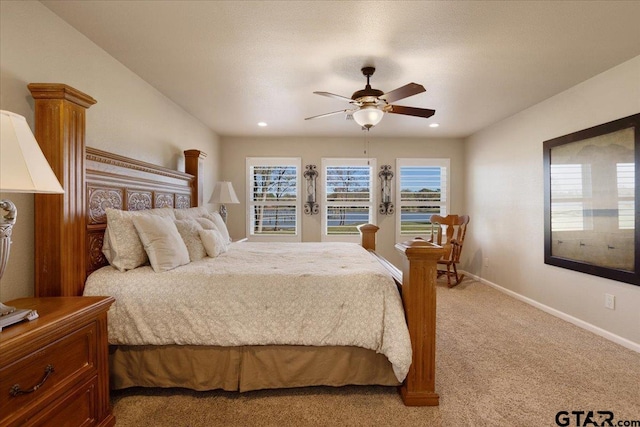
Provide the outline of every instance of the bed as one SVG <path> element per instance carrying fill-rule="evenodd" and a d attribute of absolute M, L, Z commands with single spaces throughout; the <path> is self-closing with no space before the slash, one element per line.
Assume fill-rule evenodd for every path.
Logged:
<path fill-rule="evenodd" d="M 112 389 L 137 386 L 160 387 L 185 387 L 197 390 L 222 389 L 243 391 L 259 389 L 318 385 L 375 384 L 398 386 L 405 405 L 438 405 L 438 396 L 435 390 L 435 292 L 436 262 L 444 250 L 429 243 L 418 240 L 395 245 L 404 256 L 401 271 L 375 253 L 376 225 L 361 226 L 362 244 L 359 248 L 314 244 L 299 244 L 311 248 L 306 261 L 284 263 L 296 266 L 294 273 L 278 272 L 295 276 L 297 285 L 287 284 L 277 295 L 292 295 L 292 289 L 307 288 L 317 293 L 321 283 L 333 282 L 341 274 L 348 283 L 359 283 L 362 264 L 373 270 L 375 285 L 362 278 L 363 287 L 350 290 L 362 300 L 382 288 L 381 294 L 366 303 L 385 307 L 388 311 L 376 312 L 370 322 L 375 323 L 388 316 L 389 325 L 377 325 L 378 341 L 361 339 L 372 332 L 355 332 L 350 338 L 332 336 L 333 329 L 353 329 L 343 318 L 354 314 L 318 312 L 313 319 L 329 319 L 329 324 L 311 333 L 305 319 L 293 316 L 300 310 L 292 309 L 290 327 L 299 333 L 297 342 L 277 336 L 282 326 L 271 327 L 271 335 L 250 326 L 252 319 L 246 316 L 248 296 L 233 312 L 236 323 L 261 339 L 248 341 L 222 332 L 229 324 L 218 329 L 214 340 L 205 341 L 189 336 L 195 329 L 191 327 L 177 331 L 171 338 L 124 341 L 128 326 L 141 320 L 116 316 L 115 310 L 124 309 L 125 303 L 118 291 L 105 286 L 114 280 L 103 249 L 108 208 L 128 212 L 152 209 L 191 210 L 202 203 L 202 176 L 201 159 L 206 155 L 198 150 L 185 150 L 185 172 L 179 172 L 85 146 L 85 111 L 97 101 L 66 84 L 29 84 L 35 103 L 35 135 L 65 190 L 65 195 L 35 195 L 36 249 L 36 296 L 75 296 L 85 294 L 85 281 L 90 277 L 86 294 L 116 294 L 116 301 L 109 315 L 110 379 Z M 206 290 L 220 296 L 232 281 L 236 289 L 246 286 L 237 281 L 237 260 L 249 256 L 264 258 L 268 252 L 279 251 L 280 257 L 292 249 L 248 242 L 232 244 L 225 255 L 192 263 L 170 271 L 187 274 L 178 281 L 197 282 L 184 277 L 198 277 L 198 271 L 212 270 L 218 275 L 217 290 Z M 334 258 L 330 281 L 309 271 L 310 260 L 353 251 L 354 257 Z M 331 301 L 327 296 L 339 293 L 337 287 L 328 292 L 303 299 L 316 298 L 306 309 L 352 303 Z M 205 294 L 182 305 L 210 306 L 214 296 Z M 271 267 L 254 263 L 257 270 L 243 274 L 254 282 Z M 142 286 L 153 290 L 153 273 L 144 274 L 144 267 L 131 271 L 148 281 Z M 234 302 L 216 301 L 217 309 L 232 309 Z M 157 303 L 181 297 L 172 294 L 169 298 L 156 298 Z M 184 314 L 196 324 L 202 316 Z M 143 310 L 133 302 L 128 312 Z M 168 290 L 176 285 L 164 284 L 156 287 Z M 402 346 L 403 334 L 408 336 L 409 342 Z M 262 301 L 262 312 L 269 307 Z M 208 335 L 206 326 L 200 335 Z M 317 339 L 306 341 L 314 333 Z M 330 270 L 323 264 L 321 272 Z M 208 302 L 195 305 L 196 300 Z"/>

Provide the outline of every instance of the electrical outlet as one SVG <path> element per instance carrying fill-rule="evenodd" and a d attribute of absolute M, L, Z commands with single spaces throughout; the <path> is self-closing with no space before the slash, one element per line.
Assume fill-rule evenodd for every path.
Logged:
<path fill-rule="evenodd" d="M 486 257 L 484 259 L 484 267 L 487 268 L 489 267 L 489 259 L 490 258 Z"/>
<path fill-rule="evenodd" d="M 607 308 L 613 310 L 615 309 L 615 296 L 610 294 L 605 294 L 605 308 Z"/>

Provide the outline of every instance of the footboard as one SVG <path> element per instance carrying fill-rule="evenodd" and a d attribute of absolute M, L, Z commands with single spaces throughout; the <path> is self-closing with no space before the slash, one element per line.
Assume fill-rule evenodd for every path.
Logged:
<path fill-rule="evenodd" d="M 439 402 L 439 397 L 435 390 L 436 288 L 437 261 L 446 251 L 441 247 L 419 239 L 397 244 L 395 248 L 403 254 L 401 271 L 396 267 L 375 252 L 375 234 L 379 228 L 374 225 L 368 224 L 359 227 L 362 237 L 362 246 L 373 253 L 387 269 L 399 284 L 412 345 L 413 360 L 407 377 L 400 388 L 400 393 L 406 406 L 436 406 Z"/>

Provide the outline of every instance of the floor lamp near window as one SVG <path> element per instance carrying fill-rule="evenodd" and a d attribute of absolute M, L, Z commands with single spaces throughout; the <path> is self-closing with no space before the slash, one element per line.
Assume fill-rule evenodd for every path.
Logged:
<path fill-rule="evenodd" d="M 57 194 L 64 193 L 63 189 L 41 150 L 24 117 L 4 110 L 0 110 L 0 191 L 8 193 L 50 193 Z M 13 202 L 3 198 L 0 202 L 0 280 L 3 275 L 8 261 L 10 249 L 12 228 L 16 221 L 17 210 Z M 17 322 L 33 314 L 30 310 L 20 310 L 0 303 L 0 331 L 3 327 Z"/>
<path fill-rule="evenodd" d="M 220 204 L 220 208 L 219 212 L 225 224 L 227 220 L 227 212 L 225 204 L 235 204 L 239 203 L 239 199 L 238 199 L 234 190 L 231 182 L 224 181 L 222 182 L 217 182 L 211 197 L 208 203 L 216 203 Z"/>

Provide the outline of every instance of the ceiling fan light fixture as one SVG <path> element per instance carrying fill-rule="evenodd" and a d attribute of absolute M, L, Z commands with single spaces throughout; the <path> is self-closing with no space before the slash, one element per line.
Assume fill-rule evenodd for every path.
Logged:
<path fill-rule="evenodd" d="M 377 125 L 382 119 L 384 112 L 373 105 L 365 105 L 353 113 L 353 118 L 356 123 L 363 127 L 369 129 Z"/>
<path fill-rule="evenodd" d="M 323 92 L 317 91 L 313 93 L 316 94 L 346 101 L 350 104 L 352 109 L 347 109 L 305 118 L 307 120 L 330 116 L 342 113 L 347 113 L 347 119 L 352 119 L 363 128 L 367 130 L 377 125 L 382 119 L 385 113 L 404 115 L 425 118 L 429 118 L 435 114 L 435 110 L 413 107 L 393 105 L 392 103 L 397 101 L 427 91 L 422 85 L 415 83 L 410 83 L 391 91 L 385 93 L 380 90 L 372 88 L 370 84 L 370 78 L 375 71 L 374 67 L 367 66 L 362 68 L 362 73 L 368 79 L 364 89 L 354 92 L 351 98 L 327 92 Z"/>

